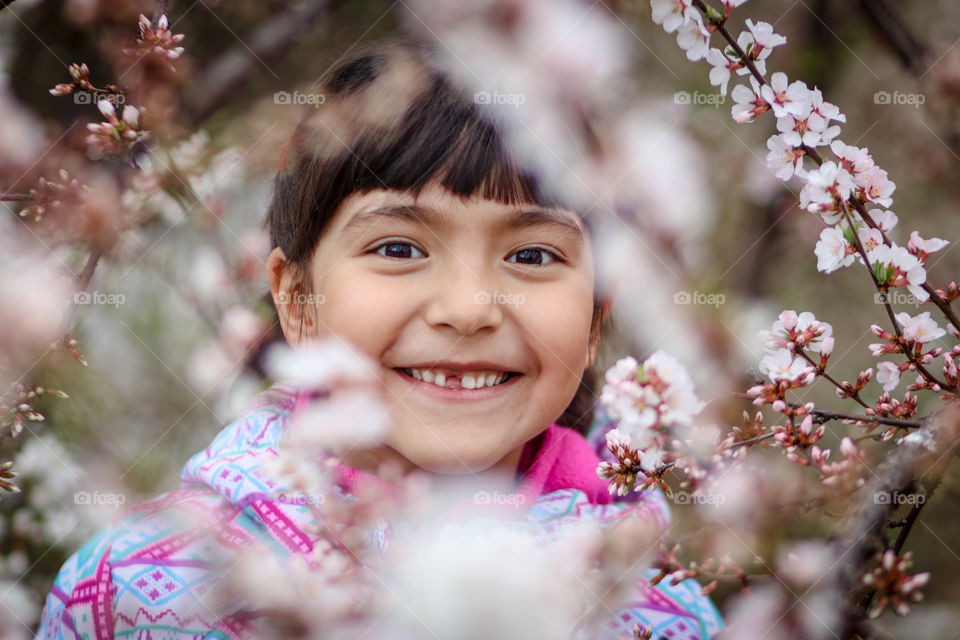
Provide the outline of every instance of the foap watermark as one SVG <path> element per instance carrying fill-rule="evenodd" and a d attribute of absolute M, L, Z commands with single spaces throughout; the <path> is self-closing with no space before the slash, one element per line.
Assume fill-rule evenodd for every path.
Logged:
<path fill-rule="evenodd" d="M 310 293 L 282 291 L 278 293 L 276 303 L 279 305 L 284 305 L 293 304 L 302 306 L 307 305 L 314 306 L 324 304 L 326 297 L 322 294 L 316 294 Z"/>
<path fill-rule="evenodd" d="M 884 491 L 876 491 L 873 496 L 875 504 L 882 505 L 922 505 L 925 501 L 925 495 L 921 494 L 908 493 L 904 493 L 897 491 L 890 492 Z"/>
<path fill-rule="evenodd" d="M 895 289 L 887 292 L 878 292 L 874 294 L 874 303 L 880 305 L 886 304 L 897 305 L 912 305 L 918 308 L 922 303 L 913 295 L 904 291 Z"/>
<path fill-rule="evenodd" d="M 495 291 L 491 292 L 487 291 L 480 291 L 474 294 L 474 303 L 487 305 L 487 304 L 510 305 L 518 307 L 525 302 L 525 296 L 522 294 L 511 294 Z"/>
<path fill-rule="evenodd" d="M 725 295 L 720 293 L 708 293 L 697 291 L 690 292 L 686 291 L 679 291 L 674 294 L 674 303 L 681 305 L 710 305 L 716 308 L 725 303 Z"/>
<path fill-rule="evenodd" d="M 497 491 L 491 492 L 481 490 L 474 494 L 474 503 L 478 505 L 503 505 L 516 506 L 524 504 L 526 499 L 525 496 L 519 494 L 503 493 Z"/>
<path fill-rule="evenodd" d="M 674 103 L 680 105 L 704 105 L 716 107 L 723 105 L 726 101 L 726 96 L 721 94 L 696 91 L 691 92 L 687 91 L 679 91 L 674 94 L 673 99 Z"/>
<path fill-rule="evenodd" d="M 479 91 L 474 93 L 474 103 L 481 105 L 503 105 L 512 106 L 518 108 L 525 103 L 526 99 L 525 94 L 513 93 L 504 93 L 497 91 Z"/>
<path fill-rule="evenodd" d="M 274 93 L 274 103 L 282 105 L 311 105 L 316 108 L 325 103 L 325 95 L 321 93 L 305 93 L 298 91 L 291 92 L 283 91 L 279 91 Z"/>
<path fill-rule="evenodd" d="M 123 493 L 116 493 L 96 491 L 92 492 L 86 491 L 79 491 L 74 494 L 74 504 L 79 505 L 90 505 L 119 507 L 125 503 L 126 497 Z"/>
<path fill-rule="evenodd" d="M 280 503 L 291 504 L 303 506 L 318 506 L 324 504 L 326 498 L 324 494 L 317 494 L 302 492 L 294 492 L 290 491 L 277 494 L 277 498 Z"/>
<path fill-rule="evenodd" d="M 105 293 L 98 291 L 89 292 L 87 291 L 79 291 L 74 294 L 73 301 L 75 305 L 110 305 L 116 308 L 125 303 L 125 298 L 124 294 L 118 293 Z"/>
<path fill-rule="evenodd" d="M 96 104 L 102 100 L 109 102 L 116 107 L 125 104 L 125 95 L 121 93 L 116 93 L 108 91 L 98 90 L 82 90 L 72 93 L 75 104 Z"/>
<path fill-rule="evenodd" d="M 892 92 L 884 91 L 877 91 L 874 95 L 874 103 L 880 105 L 909 105 L 917 108 L 926 102 L 925 94 L 919 93 L 904 93 L 897 91 Z"/>
<path fill-rule="evenodd" d="M 713 506 L 716 508 L 725 503 L 725 495 L 718 493 L 696 493 L 692 494 L 684 491 L 678 491 L 673 493 L 673 503 L 680 505 L 696 505 L 700 506 L 705 505 Z"/>

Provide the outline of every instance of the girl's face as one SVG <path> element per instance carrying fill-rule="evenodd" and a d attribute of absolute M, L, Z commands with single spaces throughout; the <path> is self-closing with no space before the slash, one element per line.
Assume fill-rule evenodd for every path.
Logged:
<path fill-rule="evenodd" d="M 507 205 L 484 199 L 461 199 L 439 186 L 428 186 L 416 198 L 408 193 L 386 190 L 354 195 L 343 202 L 318 244 L 310 268 L 313 299 L 323 303 L 301 310 L 278 304 L 285 336 L 296 345 L 302 319 L 304 335 L 323 337 L 337 333 L 380 362 L 393 427 L 379 454 L 352 452 L 343 457 L 348 464 L 370 467 L 370 461 L 396 460 L 406 467 L 446 473 L 466 473 L 494 469 L 514 473 L 524 444 L 542 431 L 563 412 L 575 393 L 584 370 L 592 364 L 596 349 L 589 339 L 593 307 L 593 263 L 587 231 L 574 213 L 559 209 Z M 268 266 L 274 298 L 293 284 L 279 249 L 273 251 Z"/>

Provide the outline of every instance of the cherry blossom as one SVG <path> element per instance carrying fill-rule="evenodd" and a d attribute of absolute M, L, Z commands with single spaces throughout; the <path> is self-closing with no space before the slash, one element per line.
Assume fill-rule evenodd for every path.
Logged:
<path fill-rule="evenodd" d="M 922 287 L 926 280 L 926 271 L 918 258 L 910 253 L 907 249 L 896 245 L 892 246 L 881 244 L 876 247 L 868 254 L 868 258 L 879 282 L 890 287 L 906 286 L 910 292 L 918 301 L 923 302 L 929 298 L 929 294 Z"/>
<path fill-rule="evenodd" d="M 896 225 L 898 221 L 898 218 L 894 212 L 888 210 L 874 209 L 870 209 L 868 212 L 871 218 L 883 233 L 889 233 Z"/>
<path fill-rule="evenodd" d="M 692 0 L 651 0 L 652 18 L 654 23 L 661 25 L 665 32 L 670 33 L 675 32 L 696 13 L 696 9 L 692 8 Z"/>
<path fill-rule="evenodd" d="M 854 186 L 852 178 L 847 171 L 832 161 L 823 163 L 819 168 L 807 172 L 805 177 L 807 181 L 800 193 L 800 206 L 813 213 L 819 214 L 827 224 L 834 224 L 841 219 L 845 201 L 849 198 Z"/>
<path fill-rule="evenodd" d="M 794 357 L 791 351 L 784 349 L 780 349 L 763 357 L 760 361 L 759 370 L 773 382 L 784 381 L 795 382 L 807 379 L 812 382 L 813 370 L 805 360 L 799 357 Z"/>
<path fill-rule="evenodd" d="M 835 140 L 830 143 L 831 150 L 840 165 L 850 173 L 854 173 L 864 171 L 874 166 L 873 160 L 866 148 L 860 148 L 852 145 L 848 145 L 839 140 Z"/>
<path fill-rule="evenodd" d="M 674 427 L 691 425 L 693 416 L 701 410 L 702 404 L 694 393 L 693 382 L 685 368 L 675 358 L 659 351 L 653 354 L 641 365 L 632 357 L 622 358 L 605 373 L 605 383 L 599 399 L 620 422 L 621 431 L 633 439 L 637 448 L 644 449 L 650 445 L 656 434 Z"/>
<path fill-rule="evenodd" d="M 877 380 L 887 392 L 891 391 L 898 386 L 900 378 L 900 369 L 898 365 L 892 362 L 886 361 L 880 361 L 877 366 Z"/>
<path fill-rule="evenodd" d="M 692 61 L 696 61 L 706 57 L 709 50 L 709 32 L 704 26 L 699 13 L 694 10 L 690 15 L 690 18 L 681 25 L 677 31 L 676 37 L 678 46 L 685 51 L 688 59 Z"/>
<path fill-rule="evenodd" d="M 764 331 L 760 333 L 771 353 L 781 349 L 792 350 L 795 345 L 818 352 L 822 344 L 822 339 L 832 335 L 832 327 L 829 323 L 818 321 L 811 312 L 803 312 L 798 314 L 793 310 L 784 310 L 773 324 L 771 331 Z"/>
<path fill-rule="evenodd" d="M 919 236 L 918 231 L 912 231 L 908 245 L 908 249 L 910 253 L 918 257 L 921 262 L 925 262 L 926 258 L 932 253 L 938 251 L 950 243 L 940 238 L 932 238 L 925 240 Z"/>
<path fill-rule="evenodd" d="M 131 105 L 124 106 L 122 113 L 122 118 L 118 119 L 113 105 L 110 101 L 101 99 L 97 104 L 99 110 L 103 116 L 107 118 L 107 122 L 95 123 L 90 123 L 86 126 L 90 132 L 86 140 L 88 147 L 88 154 L 96 160 L 105 155 L 119 153 L 148 138 L 150 133 L 141 129 L 140 112 L 137 108 Z"/>
<path fill-rule="evenodd" d="M 745 21 L 748 31 L 742 32 L 738 37 L 738 44 L 754 62 L 761 75 L 765 75 L 765 61 L 775 47 L 780 46 L 786 43 L 786 38 L 781 35 L 774 33 L 772 25 L 766 22 L 754 22 L 749 18 Z M 745 68 L 744 73 L 749 72 Z"/>
<path fill-rule="evenodd" d="M 183 46 L 178 46 L 185 38 L 184 34 L 174 34 L 170 29 L 169 20 L 166 14 L 161 14 L 155 26 L 145 15 L 140 14 L 139 19 L 140 37 L 136 40 L 136 49 L 124 51 L 127 53 L 143 55 L 152 54 L 158 55 L 170 61 L 180 58 L 184 51 Z"/>
<path fill-rule="evenodd" d="M 799 80 L 789 84 L 786 74 L 782 72 L 772 74 L 769 84 L 761 86 L 761 95 L 770 106 L 776 117 L 799 116 L 810 110 L 812 99 L 811 93 L 806 84 Z"/>
<path fill-rule="evenodd" d="M 742 69 L 743 67 L 742 63 L 729 57 L 722 51 L 716 48 L 712 48 L 707 52 L 706 59 L 711 66 L 709 77 L 710 84 L 719 87 L 720 95 L 727 95 L 727 86 L 731 75 L 731 71 Z"/>
<path fill-rule="evenodd" d="M 742 84 L 738 85 L 732 90 L 731 95 L 734 101 L 731 111 L 733 119 L 739 123 L 751 122 L 761 113 L 768 110 L 770 106 L 766 100 L 762 97 L 760 85 L 755 78 L 751 76 L 750 81 L 752 89 Z"/>
<path fill-rule="evenodd" d="M 862 200 L 872 202 L 888 208 L 892 203 L 892 194 L 896 187 L 894 183 L 888 179 L 886 171 L 875 166 L 854 174 L 854 180 L 858 188 L 858 194 Z"/>
<path fill-rule="evenodd" d="M 923 596 L 920 589 L 929 582 L 930 572 L 922 572 L 911 576 L 906 570 L 912 565 L 912 553 L 908 551 L 899 556 L 893 549 L 886 549 L 881 556 L 879 564 L 873 571 L 864 575 L 862 579 L 863 584 L 876 588 L 878 598 L 869 611 L 869 617 L 876 618 L 884 611 L 887 606 L 891 606 L 897 615 L 904 616 L 910 612 L 907 601 L 920 602 Z"/>
<path fill-rule="evenodd" d="M 848 266 L 854 262 L 856 257 L 856 251 L 848 242 L 845 236 L 845 229 L 838 226 L 823 228 L 815 249 L 815 254 L 818 260 L 817 265 L 818 272 L 830 273 L 842 267 Z"/>
<path fill-rule="evenodd" d="M 925 312 L 912 317 L 906 312 L 896 313 L 896 320 L 902 327 L 903 335 L 903 339 L 909 342 L 926 343 L 936 340 L 946 335 L 946 331 L 937 325 L 936 321 L 930 317 L 930 312 Z"/>
<path fill-rule="evenodd" d="M 784 135 L 775 135 L 768 138 L 767 145 L 769 152 L 766 157 L 767 166 L 779 180 L 786 181 L 795 173 L 799 175 L 802 171 L 802 162 L 805 152 L 786 140 Z"/>

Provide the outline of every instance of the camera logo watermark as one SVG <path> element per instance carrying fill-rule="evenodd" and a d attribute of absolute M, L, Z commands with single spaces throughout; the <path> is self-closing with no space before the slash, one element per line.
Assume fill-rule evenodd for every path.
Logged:
<path fill-rule="evenodd" d="M 898 91 L 891 92 L 885 91 L 879 91 L 874 93 L 874 103 L 880 105 L 889 105 L 893 104 L 900 105 L 910 105 L 916 108 L 925 103 L 926 99 L 925 94 L 919 93 L 902 93 Z"/>
<path fill-rule="evenodd" d="M 281 105 L 311 105 L 317 108 L 325 102 L 325 95 L 321 93 L 303 93 L 299 91 L 295 91 L 291 93 L 286 91 L 279 91 L 274 93 L 274 103 Z"/>
<path fill-rule="evenodd" d="M 481 105 L 506 105 L 518 108 L 525 103 L 526 99 L 525 94 L 511 93 L 503 93 L 496 91 L 479 91 L 474 94 L 474 103 Z"/>
<path fill-rule="evenodd" d="M 94 492 L 84 491 L 79 491 L 74 494 L 74 504 L 79 505 L 90 505 L 119 507 L 125 503 L 126 498 L 125 494 L 95 491 Z"/>
<path fill-rule="evenodd" d="M 496 491 L 492 492 L 484 491 L 479 491 L 474 494 L 474 503 L 478 505 L 503 505 L 516 506 L 524 504 L 525 500 L 525 496 L 518 494 L 503 493 Z"/>
<path fill-rule="evenodd" d="M 86 291 L 79 291 L 74 294 L 73 301 L 75 305 L 110 305 L 116 308 L 125 303 L 125 298 L 124 294 L 116 293 L 105 293 L 97 291 L 90 292 Z"/>
<path fill-rule="evenodd" d="M 115 93 L 108 91 L 97 90 L 93 91 L 85 90 L 77 91 L 72 94 L 75 104 L 96 104 L 102 100 L 112 103 L 116 107 L 124 104 L 125 100 L 124 94 L 120 93 Z"/>
<path fill-rule="evenodd" d="M 673 503 L 680 505 L 708 505 L 718 508 L 725 503 L 725 495 L 714 493 L 697 493 L 693 494 L 683 491 L 673 492 Z"/>
<path fill-rule="evenodd" d="M 874 503 L 880 505 L 920 505 L 924 504 L 926 496 L 922 494 L 904 493 L 897 491 L 891 492 L 879 491 L 874 493 Z"/>
<path fill-rule="evenodd" d="M 525 296 L 522 294 L 509 294 L 496 291 L 491 292 L 487 291 L 480 291 L 474 294 L 474 302 L 477 304 L 488 304 L 509 305 L 518 307 L 525 302 Z"/>
<path fill-rule="evenodd" d="M 300 492 L 283 492 L 278 494 L 277 499 L 281 503 L 298 505 L 303 506 L 318 506 L 324 504 L 326 497 L 324 494 L 315 494 Z"/>
<path fill-rule="evenodd" d="M 674 294 L 674 303 L 681 305 L 710 305 L 716 308 L 725 303 L 725 295 L 718 293 L 706 293 L 698 291 L 691 292 L 685 291 L 679 291 Z"/>
<path fill-rule="evenodd" d="M 698 91 L 691 92 L 685 91 L 679 91 L 674 94 L 673 99 L 674 103 L 680 105 L 704 105 L 716 107 L 723 105 L 726 101 L 726 96 L 715 93 L 706 93 Z"/>
<path fill-rule="evenodd" d="M 918 307 L 922 304 L 914 295 L 904 291 L 895 289 L 887 292 L 878 292 L 874 294 L 874 304 L 911 305 Z"/>
<path fill-rule="evenodd" d="M 324 304 L 326 297 L 322 294 L 308 294 L 300 292 L 292 292 L 280 291 L 277 296 L 277 305 L 295 304 L 300 306 L 307 305 L 314 306 Z"/>

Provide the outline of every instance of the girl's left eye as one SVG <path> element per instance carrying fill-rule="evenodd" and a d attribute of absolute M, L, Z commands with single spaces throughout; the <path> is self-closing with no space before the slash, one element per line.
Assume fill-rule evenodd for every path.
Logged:
<path fill-rule="evenodd" d="M 424 253 L 409 243 L 399 242 L 387 242 L 376 247 L 374 251 L 380 255 L 390 258 L 397 258 L 401 259 L 414 258 L 421 258 L 426 257 Z"/>
<path fill-rule="evenodd" d="M 533 247 L 522 249 L 508 256 L 507 261 L 509 262 L 527 265 L 535 265 L 539 266 L 556 262 L 562 262 L 562 259 L 554 252 L 544 248 Z"/>

